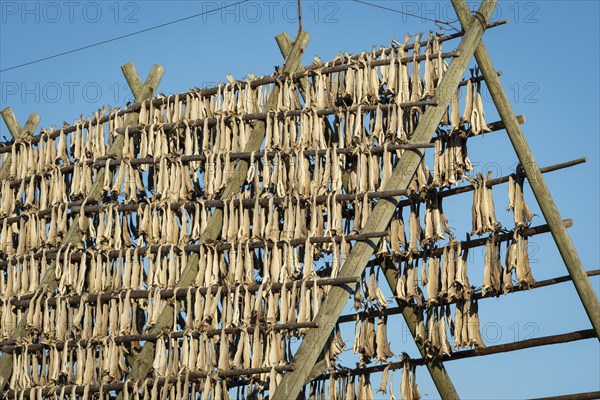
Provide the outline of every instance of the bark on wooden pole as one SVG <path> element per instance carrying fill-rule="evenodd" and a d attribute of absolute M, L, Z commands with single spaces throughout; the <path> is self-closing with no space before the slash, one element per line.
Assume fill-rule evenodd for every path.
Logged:
<path fill-rule="evenodd" d="M 155 345 L 151 342 L 146 342 L 132 366 L 127 379 L 139 380 L 145 378 L 152 367 L 155 353 Z M 289 56 L 283 68 L 283 73 L 295 73 L 301 65 L 301 58 L 310 39 L 310 35 L 306 32 L 301 32 L 294 43 Z M 228 199 L 240 190 L 246 178 L 249 167 L 249 161 L 240 159 L 221 196 L 222 199 Z M 217 239 L 222 227 L 223 219 L 223 209 L 216 209 L 200 237 L 199 241 L 204 242 Z M 178 281 L 176 287 L 188 287 L 193 283 L 198 272 L 199 255 L 195 253 L 189 260 Z M 246 145 L 245 151 L 259 151 L 265 136 L 266 128 L 265 122 L 259 121 L 254 128 Z M 157 333 L 172 325 L 174 316 L 173 305 L 165 306 L 154 326 L 149 333 Z M 279 87 L 275 85 L 265 105 L 266 110 L 275 109 L 279 92 Z M 118 397 L 119 400 L 124 397 L 121 392 Z"/>
<path fill-rule="evenodd" d="M 568 271 L 598 339 L 600 341 L 600 303 L 592 286 L 572 241 L 566 229 L 562 223 L 561 217 L 519 124 L 518 124 L 510 102 L 496 73 L 490 57 L 483 43 L 480 43 L 475 52 L 475 57 L 499 114 L 505 125 L 505 129 L 528 179 L 533 192 L 550 229 L 555 242 Z M 451 0 L 463 28 L 476 20 L 471 17 L 468 6 L 464 0 Z"/>
<path fill-rule="evenodd" d="M 164 69 L 159 65 L 154 65 L 151 70 L 142 88 L 136 89 L 142 95 L 135 101 L 143 101 L 151 98 L 164 73 Z M 5 353 L 0 358 L 0 390 L 2 390 L 9 380 L 12 373 L 13 359 L 11 354 Z M 42 278 L 41 286 L 45 286 L 52 292 L 56 290 L 57 286 L 57 282 L 55 274 L 56 261 L 53 261 L 47 268 L 45 275 Z M 96 179 L 87 196 L 88 199 L 100 200 L 103 192 L 104 170 L 99 170 L 96 176 Z M 70 227 L 61 243 L 61 246 L 71 243 L 75 243 L 80 241 L 82 237 L 78 224 L 75 223 Z M 124 140 L 123 135 L 119 135 L 111 145 L 108 152 L 115 154 L 119 160 L 121 157 Z M 17 339 L 27 334 L 26 327 L 27 318 L 25 312 L 19 322 L 11 338 L 12 339 Z M 131 68 L 123 68 L 123 72 L 128 82 L 135 81 L 134 74 L 138 75 L 131 64 Z M 132 113 L 127 115 L 125 122 L 126 125 L 138 124 L 138 113 Z M 32 310 L 28 309 L 27 313 Z"/>
<path fill-rule="evenodd" d="M 349 298 L 354 285 L 350 284 L 348 288 L 332 287 L 314 320 L 319 326 L 308 331 L 294 358 L 295 370 L 284 375 L 271 399 L 275 400 L 294 399 L 298 396 L 331 333 Z M 458 48 L 459 56 L 453 59 L 436 92 L 438 105 L 429 107 L 422 116 L 410 142 L 425 142 L 431 140 L 444 114 L 452 96 L 466 69 L 476 47 L 480 41 L 486 26 L 486 22 L 495 7 L 497 0 L 484 0 L 478 12 L 483 21 L 475 20 L 470 24 Z M 405 151 L 384 190 L 399 190 L 407 188 L 423 156 L 423 151 Z M 351 276 L 361 276 L 380 239 L 373 239 L 369 241 L 357 243 L 352 250 L 341 269 L 338 277 Z M 400 198 L 396 197 L 379 201 L 361 232 L 373 232 L 385 230 L 389 224 Z M 455 392 L 445 386 L 440 394 L 445 398 L 458 398 Z"/>

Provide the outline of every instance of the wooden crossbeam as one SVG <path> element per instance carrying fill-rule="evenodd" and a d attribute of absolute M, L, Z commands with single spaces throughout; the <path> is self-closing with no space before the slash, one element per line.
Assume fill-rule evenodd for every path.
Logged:
<path fill-rule="evenodd" d="M 531 399 L 532 400 L 585 400 L 600 399 L 600 391 L 595 391 L 593 392 L 586 392 L 573 394 L 569 394 L 547 397 Z"/>
<path fill-rule="evenodd" d="M 151 369 L 155 354 L 155 344 L 151 342 L 146 342 L 132 365 L 127 379 L 139 380 L 145 378 Z M 301 67 L 301 58 L 310 39 L 310 35 L 306 32 L 300 32 L 294 43 L 283 68 L 283 73 L 294 73 Z M 235 170 L 227 184 L 221 196 L 222 199 L 227 199 L 239 192 L 245 181 L 249 167 L 249 160 L 239 160 Z M 223 220 L 223 209 L 216 209 L 200 237 L 200 242 L 204 242 L 217 239 L 221 231 Z M 187 287 L 192 285 L 198 272 L 199 264 L 199 257 L 196 252 L 190 258 L 175 287 Z M 246 145 L 244 151 L 259 151 L 266 132 L 266 125 L 264 121 L 259 121 L 255 126 Z M 158 333 L 173 325 L 174 311 L 173 305 L 168 304 L 160 314 L 154 326 L 149 333 Z M 265 106 L 266 110 L 275 109 L 280 88 L 275 85 L 267 100 Z M 123 392 L 118 395 L 119 400 L 123 398 Z"/>
<path fill-rule="evenodd" d="M 454 352 L 450 355 L 442 355 L 443 361 L 452 361 L 477 357 L 499 354 L 550 345 L 561 344 L 590 339 L 595 337 L 593 329 L 585 329 L 562 334 L 551 335 L 527 339 L 481 348 L 476 348 Z M 396 370 L 404 367 L 404 361 L 399 361 L 359 368 L 347 371 L 343 371 L 339 373 L 327 374 L 318 377 L 319 380 L 327 380 L 331 375 L 335 376 L 344 375 L 342 376 L 369 374 L 382 372 L 386 369 L 391 370 Z M 414 366 L 424 365 L 427 361 L 422 358 L 420 359 L 409 359 L 409 365 Z"/>
<path fill-rule="evenodd" d="M 318 327 L 307 332 L 294 358 L 295 370 L 284 375 L 271 399 L 275 400 L 296 399 L 334 328 L 337 321 L 349 299 L 355 285 L 351 284 L 347 287 L 332 287 L 314 319 Z M 474 20 L 470 23 L 458 48 L 459 55 L 453 59 L 436 92 L 437 106 L 429 107 L 422 116 L 410 142 L 422 143 L 431 140 L 468 65 L 485 29 L 487 21 L 495 7 L 497 0 L 483 0 L 478 12 L 483 21 Z M 406 189 L 413 177 L 424 154 L 419 150 L 404 152 L 384 190 L 399 190 Z M 342 267 L 338 276 L 361 276 L 380 239 L 372 239 L 356 243 Z M 401 197 L 380 200 L 370 215 L 361 233 L 373 232 L 385 230 L 389 224 Z M 449 390 L 445 395 L 452 396 Z"/>
<path fill-rule="evenodd" d="M 136 101 L 144 101 L 152 98 L 155 89 L 160 82 L 164 73 L 163 67 L 159 65 L 154 65 L 151 70 L 144 84 L 140 86 L 138 85 L 141 81 L 132 63 L 122 66 L 123 72 L 128 82 L 135 82 L 132 88 L 133 94 L 138 93 L 139 97 L 136 97 Z M 0 357 L 0 392 L 8 382 L 12 373 L 13 359 L 11 354 L 5 353 Z M 48 265 L 45 275 L 42 278 L 41 287 L 52 292 L 56 290 L 58 284 L 55 273 L 56 263 L 56 259 Z M 103 193 L 104 169 L 97 171 L 95 182 L 87 195 L 87 199 L 99 201 Z M 78 224 L 76 223 L 70 227 L 61 243 L 61 246 L 71 243 L 76 243 L 80 241 L 82 237 Z M 118 159 L 122 158 L 122 150 L 124 143 L 124 136 L 119 134 L 112 144 L 108 151 Z M 12 339 L 17 339 L 21 338 L 27 334 L 26 327 L 27 318 L 25 313 L 21 318 L 11 338 Z M 138 113 L 129 113 L 125 120 L 125 125 L 133 125 L 138 123 Z M 23 131 L 27 131 L 28 128 L 27 123 Z M 31 308 L 26 311 L 31 311 Z"/>
<path fill-rule="evenodd" d="M 23 129 L 19 124 L 15 115 L 11 108 L 8 107 L 0 112 L 9 131 L 15 140 L 18 140 L 33 134 L 41 119 L 39 115 L 35 113 L 31 113 Z M 11 161 L 11 154 L 8 154 L 0 167 L 0 181 L 7 179 L 9 174 Z"/>
<path fill-rule="evenodd" d="M 562 223 L 562 219 L 522 130 L 516 118 L 509 100 L 498 77 L 495 72 L 493 64 L 484 44 L 480 43 L 475 52 L 475 57 L 488 87 L 495 105 L 501 118 L 504 123 L 507 133 L 527 177 L 535 197 L 547 223 L 559 251 L 568 271 L 571 276 L 575 287 L 598 339 L 600 342 L 600 303 L 592 286 L 573 243 L 566 229 Z M 463 28 L 475 21 L 471 16 L 468 6 L 464 0 L 451 0 Z"/>

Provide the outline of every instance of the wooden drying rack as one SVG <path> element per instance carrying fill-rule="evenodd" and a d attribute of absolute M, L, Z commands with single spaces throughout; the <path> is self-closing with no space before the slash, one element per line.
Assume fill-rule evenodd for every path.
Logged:
<path fill-rule="evenodd" d="M 364 270 L 375 263 L 381 266 L 391 290 L 395 292 L 398 276 L 388 256 L 369 261 L 380 239 L 386 235 L 389 223 L 397 207 L 410 204 L 412 200 L 402 200 L 426 150 L 433 145 L 433 136 L 451 99 L 454 89 L 465 84 L 461 79 L 473 54 L 480 68 L 486 85 L 496 89 L 490 93 L 502 120 L 490 125 L 492 131 L 506 130 L 546 221 L 547 225 L 527 229 L 526 236 L 550 232 L 570 275 L 534 283 L 532 289 L 572 281 L 594 329 L 532 339 L 480 349 L 462 351 L 434 360 L 426 358 L 423 344 L 416 342 L 423 358 L 410 360 L 411 365 L 425 365 L 443 399 L 459 399 L 458 394 L 444 367 L 444 362 L 459 359 L 591 338 L 600 338 L 600 305 L 588 278 L 599 274 L 600 270 L 586 272 L 566 230 L 572 222 L 562 220 L 541 174 L 586 162 L 581 159 L 542 168 L 537 165 L 521 128 L 524 118 L 515 116 L 482 40 L 484 30 L 502 23 L 486 24 L 498 0 L 484 0 L 473 18 L 464 0 L 451 0 L 463 28 L 462 32 L 440 38 L 439 42 L 462 37 L 458 50 L 442 55 L 453 60 L 438 87 L 435 98 L 406 104 L 406 106 L 428 106 L 409 143 L 369 149 L 374 153 L 405 149 L 385 189 L 374 192 L 317 197 L 317 202 L 358 200 L 366 197 L 379 199 L 364 228 L 359 232 L 343 239 L 357 241 L 337 277 L 307 283 L 331 286 L 327 297 L 312 323 L 279 324 L 276 328 L 257 325 L 247 329 L 307 330 L 292 365 L 275 367 L 278 372 L 284 372 L 283 379 L 270 398 L 277 400 L 296 398 L 308 381 L 328 379 L 331 373 L 325 373 L 319 357 L 336 324 L 354 321 L 358 318 L 369 318 L 402 314 L 414 338 L 416 330 L 417 318 L 414 307 L 400 303 L 398 307 L 341 316 L 342 312 Z M 86 199 L 62 205 L 74 213 L 94 214 L 100 211 L 104 165 L 120 166 L 125 129 L 132 134 L 149 128 L 137 125 L 137 114 L 145 103 L 158 107 L 173 102 L 177 98 L 209 96 L 219 92 L 222 86 L 152 99 L 165 71 L 156 64 L 143 84 L 132 63 L 121 67 L 136 101 L 117 113 L 87 121 L 78 128 L 104 123 L 118 115 L 126 115 L 125 127 L 117 130 L 118 136 L 112 143 L 106 158 L 87 162 L 91 167 L 99 168 L 97 179 Z M 136 358 L 129 358 L 130 371 L 126 382 L 87 388 L 89 392 L 120 391 L 132 381 L 146 380 L 154 357 L 155 343 L 173 323 L 173 305 L 169 304 L 162 312 L 153 328 L 143 334 L 116 336 L 118 343 L 146 341 Z M 214 243 L 218 238 L 227 201 L 212 198 L 203 204 L 215 209 L 197 245 L 188 245 L 184 250 L 192 253 L 175 289 L 161 289 L 158 294 L 163 299 L 184 299 L 189 291 L 208 292 L 206 288 L 193 288 L 193 282 L 198 270 L 198 250 L 202 243 Z M 235 117 L 255 121 L 255 128 L 243 152 L 231 154 L 238 163 L 220 198 L 231 199 L 243 184 L 252 158 L 276 157 L 276 151 L 264 153 L 261 148 L 265 133 L 265 120 L 271 113 L 254 113 Z M 286 63 L 279 74 L 235 83 L 254 87 L 276 82 L 289 75 L 302 82 L 320 66 L 301 67 L 300 60 L 310 38 L 309 34 L 301 31 L 293 43 L 286 33 L 275 37 Z M 15 141 L 26 140 L 30 143 L 76 131 L 77 127 L 72 126 L 34 136 L 40 117 L 33 112 L 22 129 L 10 109 L 4 109 L 2 115 Z M 0 390 L 8 383 L 12 370 L 12 351 L 20 351 L 19 338 L 24 335 L 26 318 L 22 318 L 11 340 L 0 342 Z M 51 260 L 43 279 L 50 305 L 56 305 L 59 300 L 51 296 L 57 287 L 55 273 L 57 248 L 32 256 Z M 59 299 L 75 305 L 82 301 L 103 302 L 123 298 L 125 290 L 63 297 Z M 336 372 L 332 375 L 356 375 L 404 367 L 401 362 Z M 242 385 L 248 375 L 269 373 L 270 367 L 218 372 L 217 377 L 240 377 Z M 8 300 L 13 306 L 28 310 L 34 294 Z M 76 224 L 64 236 L 62 245 L 79 241 L 82 237 Z M 450 189 L 439 194 L 445 197 L 474 190 L 472 185 Z M 148 206 L 143 204 L 120 204 L 115 208 L 120 211 L 136 211 Z M 349 65 L 338 62 L 326 65 L 323 71 L 335 72 L 348 69 Z M 264 108 L 274 110 L 279 89 L 276 84 Z M 0 168 L 0 182 L 7 179 L 10 160 L 10 153 Z M 131 165 L 155 164 L 161 161 L 153 158 L 129 159 Z M 193 209 L 194 201 L 165 204 L 172 209 Z M 461 243 L 465 248 L 485 245 L 486 237 Z M 338 237 L 311 237 L 311 244 L 343 240 Z M 206 156 L 183 155 L 181 162 L 204 161 Z M 131 290 L 131 299 L 148 297 L 148 290 Z M 146 246 L 142 253 L 168 250 L 171 246 Z M 206 378 L 207 372 L 188 372 L 186 379 Z M 231 200 L 249 207 L 258 202 L 251 198 Z M 161 125 L 165 131 L 185 126 L 181 122 Z M 508 176 L 486 182 L 488 187 L 507 182 Z M 304 156 L 324 155 L 327 150 L 305 150 Z M 167 333 L 171 337 L 201 334 L 193 331 Z M 340 110 L 320 109 L 317 115 L 331 115 Z M 82 394 L 85 388 L 69 386 L 66 391 Z M 6 217 L 8 223 L 19 222 L 25 215 Z M 203 330 L 206 335 L 221 335 L 221 329 Z M 0 146 L 0 154 L 9 153 L 13 144 Z M 107 251 L 107 257 L 120 257 L 122 250 Z M 71 341 L 55 344 L 59 346 L 77 347 L 78 343 Z M 43 349 L 46 344 L 29 344 L 28 350 Z M 37 210 L 38 217 L 49 215 L 53 210 Z M 198 120 L 185 123 L 201 127 L 206 121 Z M 61 167 L 63 173 L 73 172 L 74 165 Z M 281 116 L 299 115 L 299 111 L 280 112 Z M 0 261 L 0 268 L 10 268 L 11 261 Z M 277 244 L 253 242 L 256 247 L 272 246 Z M 582 393 L 577 396 L 590 398 L 599 393 Z M 303 245 L 308 238 L 296 238 L 297 245 Z M 161 383 L 182 378 L 158 378 Z M 260 289 L 258 284 L 243 289 L 250 291 Z M 12 390 L 6 392 L 10 399 L 17 394 Z M 268 199 L 259 199 L 261 205 L 268 205 Z M 272 290 L 281 290 L 281 284 L 274 284 Z M 10 187 L 18 187 L 22 182 L 14 181 Z M 510 293 L 524 290 L 515 286 Z M 474 293 L 474 298 L 485 298 L 479 293 Z M 51 394 L 45 388 L 42 395 Z M 233 286 L 222 290 L 236 290 Z M 82 257 L 75 252 L 72 257 Z M 239 328 L 227 328 L 232 332 Z"/>

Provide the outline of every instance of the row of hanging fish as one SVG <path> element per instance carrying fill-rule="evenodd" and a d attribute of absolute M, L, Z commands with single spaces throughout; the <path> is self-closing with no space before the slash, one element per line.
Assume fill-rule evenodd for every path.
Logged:
<path fill-rule="evenodd" d="M 410 303 L 414 302 L 421 307 L 425 304 L 430 306 L 465 299 L 469 299 L 472 291 L 469 281 L 467 271 L 468 249 L 462 249 L 460 242 L 453 241 L 441 249 L 423 251 L 420 272 L 419 268 L 419 258 L 408 258 L 399 264 L 399 274 L 396 289 L 396 297 L 403 302 Z"/>
<path fill-rule="evenodd" d="M 376 393 L 389 394 L 389 399 L 396 399 L 393 386 L 396 383 L 393 378 L 394 373 L 402 375 L 398 394 L 399 398 L 406 400 L 417 400 L 421 398 L 420 390 L 416 381 L 416 367 L 410 365 L 410 361 L 404 361 L 401 372 L 384 370 L 385 378 L 377 390 L 372 386 L 370 374 L 331 377 L 325 381 L 322 380 L 311 382 L 300 397 L 307 400 L 332 400 L 344 398 L 351 400 L 379 398 Z M 141 400 L 174 398 L 181 399 L 194 399 L 227 400 L 231 399 L 232 393 L 227 380 L 218 378 L 217 375 L 210 375 L 205 378 L 192 378 L 189 371 L 176 380 L 147 379 L 138 381 L 132 380 L 127 381 L 123 389 L 124 399 L 137 399 Z M 267 388 L 271 394 L 277 386 L 270 383 L 277 380 L 277 375 L 274 371 L 267 374 L 267 379 L 252 379 L 247 386 L 239 386 L 233 391 L 234 397 L 240 399 L 265 398 L 262 392 Z M 109 394 L 100 392 L 107 389 L 89 384 L 81 384 L 68 389 L 64 387 L 53 395 L 58 399 L 73 398 L 76 389 L 79 397 L 83 399 L 100 398 Z M 21 379 L 37 379 L 44 383 L 43 377 L 32 376 Z M 23 391 L 16 391 L 17 398 L 23 395 Z M 31 395 L 38 396 L 37 391 L 33 390 Z M 91 367 L 85 371 L 94 371 Z M 391 379 L 386 378 L 389 373 Z"/>
<path fill-rule="evenodd" d="M 418 253 L 423 249 L 430 247 L 443 240 L 452 232 L 442 206 L 442 198 L 437 190 L 432 190 L 427 193 L 425 200 L 425 214 L 422 218 L 421 204 L 418 202 L 411 203 L 409 207 L 410 213 L 407 227 L 403 217 L 403 208 L 399 208 L 396 213 L 390 224 L 389 247 L 392 254 L 397 256 L 408 257 L 412 254 Z"/>

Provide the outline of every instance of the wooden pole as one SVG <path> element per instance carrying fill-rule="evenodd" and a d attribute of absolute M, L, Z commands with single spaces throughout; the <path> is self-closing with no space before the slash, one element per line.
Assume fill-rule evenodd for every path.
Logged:
<path fill-rule="evenodd" d="M 127 379 L 139 380 L 145 378 L 152 367 L 155 353 L 155 345 L 151 342 L 146 342 L 132 366 Z M 283 68 L 283 74 L 290 74 L 296 72 L 301 65 L 301 58 L 310 39 L 310 35 L 306 32 L 301 32 L 296 39 Z M 239 160 L 235 170 L 221 195 L 221 199 L 228 199 L 238 192 L 244 183 L 249 167 L 249 162 L 245 160 Z M 209 221 L 199 240 L 201 243 L 217 239 L 221 230 L 223 218 L 223 209 L 216 209 Z M 189 260 L 178 281 L 176 287 L 188 287 L 194 282 L 198 270 L 199 256 L 195 253 Z M 246 145 L 245 151 L 259 151 L 266 133 L 266 123 L 260 120 L 255 126 Z M 168 304 L 163 310 L 149 333 L 158 333 L 173 324 L 173 305 Z M 275 109 L 279 92 L 279 87 L 275 85 L 265 105 L 266 110 Z M 122 391 L 117 398 L 121 400 L 123 396 Z"/>
<path fill-rule="evenodd" d="M 364 311 L 352 314 L 347 314 L 342 316 L 338 319 L 338 323 L 342 323 L 355 322 L 357 318 L 362 319 L 396 315 L 402 313 L 402 307 L 390 307 L 385 309 Z M 506 293 L 500 294 L 503 296 L 509 294 L 540 288 L 551 286 L 570 281 L 572 280 L 570 275 L 567 275 L 558 277 L 535 282 L 529 288 L 523 287 L 515 286 Z M 481 300 L 482 299 L 496 298 L 499 296 L 490 294 L 483 296 L 480 290 L 471 294 L 471 299 Z M 596 269 L 587 271 L 587 275 L 591 277 L 600 275 L 600 269 Z M 452 301 L 444 301 L 441 305 L 455 304 L 458 301 L 454 300 Z M 414 306 L 417 308 L 426 309 L 428 305 L 424 304 L 421 306 Z M 6 342 L 8 344 L 12 343 Z"/>
<path fill-rule="evenodd" d="M 50 398 L 55 398 L 57 393 L 63 392 L 69 394 L 69 398 L 74 398 L 71 394 L 83 395 L 86 391 L 90 394 L 102 392 L 107 393 L 114 391 L 123 391 L 124 387 L 131 388 L 153 387 L 155 383 L 159 386 L 163 386 L 167 383 L 176 383 L 181 380 L 183 383 L 186 378 L 192 381 L 196 381 L 210 376 L 224 379 L 229 378 L 269 373 L 273 369 L 279 373 L 286 371 L 290 371 L 294 369 L 294 365 L 277 365 L 257 368 L 203 371 L 197 370 L 189 371 L 181 371 L 176 375 L 172 376 L 149 378 L 144 378 L 136 382 L 131 380 L 115 383 L 106 384 L 78 385 L 57 385 L 42 387 L 41 392 L 41 396 Z M 30 399 L 32 394 L 38 395 L 38 392 L 31 388 L 19 390 L 8 390 L 2 398 L 15 399 Z M 114 399 L 111 395 L 106 395 L 107 398 Z M 196 393 L 193 393 L 192 398 L 196 398 Z"/>
<path fill-rule="evenodd" d="M 278 332 L 286 330 L 290 331 L 300 329 L 317 327 L 314 322 L 306 322 L 304 323 L 297 323 L 266 325 L 254 325 L 246 327 L 235 327 L 225 328 L 188 330 L 175 332 L 164 333 L 144 334 L 137 334 L 113 336 L 110 338 L 117 344 L 127 343 L 135 341 L 151 341 L 155 342 L 165 336 L 171 339 L 178 339 L 190 336 L 196 338 L 201 338 L 203 333 L 207 336 L 219 336 L 223 333 L 227 335 L 236 334 L 244 330 L 252 334 L 255 330 L 262 331 L 273 331 Z M 51 343 L 23 344 L 13 343 L 0 344 L 0 351 L 10 352 L 21 351 L 25 350 L 29 353 L 42 350 L 54 346 L 59 350 L 66 348 L 76 348 L 80 345 L 83 347 L 93 344 L 105 345 L 107 336 L 88 339 L 61 341 Z"/>
<path fill-rule="evenodd" d="M 583 400 L 600 399 L 600 391 L 593 392 L 588 392 L 572 394 L 555 396 L 539 398 L 531 399 L 532 400 Z"/>
<path fill-rule="evenodd" d="M 151 70 L 145 83 L 137 92 L 142 94 L 136 101 L 143 101 L 151 98 L 164 73 L 164 69 L 159 65 L 154 65 Z M 8 382 L 12 373 L 12 367 L 13 359 L 11 355 L 4 352 L 0 358 L 0 392 Z M 52 292 L 56 290 L 57 286 L 57 282 L 55 274 L 56 261 L 53 261 L 47 268 L 45 275 L 42 278 L 41 286 Z M 89 192 L 87 198 L 97 201 L 101 199 L 103 190 L 104 170 L 99 170 L 96 176 L 96 179 Z M 70 227 L 61 243 L 61 246 L 71 243 L 76 243 L 80 241 L 82 237 L 78 224 L 75 223 Z M 24 313 L 19 322 L 11 338 L 18 339 L 28 334 L 25 328 L 28 314 Z M 109 149 L 109 153 L 115 154 L 117 158 L 121 157 L 124 140 L 123 135 L 119 135 L 114 141 Z M 123 72 L 128 82 L 135 80 L 134 74 L 136 74 L 132 65 L 130 68 L 123 67 Z M 138 124 L 138 114 L 132 113 L 127 115 L 125 122 L 128 125 Z"/>
<path fill-rule="evenodd" d="M 481 356 L 491 355 L 550 345 L 567 343 L 582 340 L 586 340 L 595 337 L 593 329 L 586 329 L 562 334 L 552 335 L 518 341 L 482 348 L 477 348 L 455 352 L 449 356 L 445 355 L 442 357 L 444 361 L 451 361 Z M 401 361 L 361 368 L 350 371 L 343 371 L 339 373 L 333 373 L 334 376 L 339 375 L 358 375 L 368 373 L 375 373 L 384 371 L 385 369 L 394 370 L 403 368 L 405 362 Z M 410 359 L 408 363 L 412 366 L 417 366 L 425 364 L 425 359 Z M 329 374 L 319 377 L 320 380 L 327 379 L 330 375 Z"/>
<path fill-rule="evenodd" d="M 351 290 L 332 286 L 315 319 L 318 327 L 308 331 L 301 344 L 294 358 L 295 370 L 284 375 L 275 392 L 271 397 L 272 400 L 296 399 L 334 328 L 337 321 L 350 297 Z M 466 69 L 476 47 L 480 41 L 486 26 L 487 21 L 495 7 L 497 0 L 484 0 L 481 4 L 479 13 L 485 21 L 474 20 L 465 31 L 465 34 L 458 48 L 459 56 L 453 59 L 436 92 L 438 105 L 427 108 L 411 138 L 411 142 L 423 143 L 431 140 L 450 102 L 452 96 Z M 415 151 L 405 151 L 384 190 L 401 190 L 407 188 L 419 165 L 424 153 L 416 149 Z M 356 243 L 341 269 L 338 277 L 353 276 L 361 276 L 379 241 L 375 238 L 369 241 Z M 385 230 L 390 222 L 400 197 L 382 199 L 376 205 L 361 232 L 376 232 Z M 458 398 L 457 393 L 451 385 L 437 388 L 443 398 Z"/>
<path fill-rule="evenodd" d="M 9 106 L 0 112 L 9 131 L 15 140 L 17 140 L 32 135 L 40 121 L 40 116 L 35 113 L 31 113 L 23 129 L 18 122 L 14 113 Z M 9 174 L 11 161 L 11 154 L 9 153 L 0 167 L 0 181 L 7 179 Z"/>
<path fill-rule="evenodd" d="M 188 287 L 184 288 L 152 290 L 132 289 L 123 289 L 104 292 L 88 293 L 85 294 L 87 303 L 94 304 L 98 302 L 106 303 L 113 299 L 123 299 L 128 292 L 131 300 L 142 299 L 147 299 L 149 294 L 156 292 L 161 299 L 169 299 L 184 300 L 189 292 L 197 294 L 205 295 L 209 293 L 214 295 L 220 291 L 223 294 L 234 293 L 239 289 L 241 293 L 250 292 L 256 292 L 261 288 L 262 284 L 257 283 L 249 285 L 238 284 L 206 287 Z M 304 283 L 307 289 L 314 287 L 315 283 L 318 287 L 336 285 L 345 285 L 349 283 L 356 283 L 360 282 L 360 277 L 340 278 L 317 278 L 315 279 L 307 278 Z M 16 307 L 24 308 L 30 306 L 34 294 L 28 294 L 23 296 L 10 298 L 5 302 L 9 302 Z M 294 285 L 302 284 L 302 280 L 298 280 L 285 283 L 270 283 L 269 290 L 274 292 L 279 291 L 284 287 L 288 289 L 293 289 Z M 81 294 L 74 295 L 60 298 L 63 301 L 70 305 L 76 306 L 80 304 L 82 296 Z M 47 299 L 46 304 L 52 307 L 56 306 L 57 302 L 57 297 Z M 14 341 L 8 341 L 3 344 L 9 343 Z"/>
<path fill-rule="evenodd" d="M 562 222 L 561 217 L 521 128 L 517 121 L 509 100 L 498 77 L 495 73 L 493 64 L 484 44 L 480 43 L 475 52 L 475 57 L 488 87 L 495 105 L 501 118 L 505 125 L 505 129 L 528 179 L 533 192 L 550 229 L 555 242 L 568 271 L 571 276 L 575 287 L 598 339 L 600 342 L 600 303 L 591 284 L 572 241 Z M 468 6 L 464 0 L 452 0 L 453 5 L 463 27 L 473 23 L 475 19 L 471 17 Z"/>
<path fill-rule="evenodd" d="M 131 91 L 135 99 L 142 98 L 142 90 L 143 84 L 140 79 L 134 64 L 130 62 L 121 66 L 122 71 L 127 81 Z"/>

